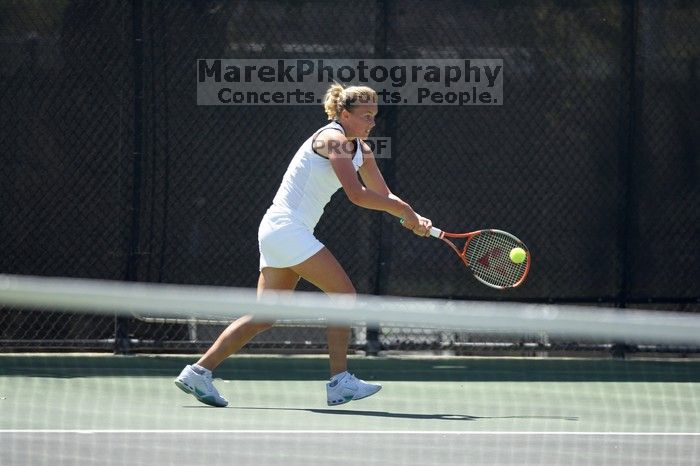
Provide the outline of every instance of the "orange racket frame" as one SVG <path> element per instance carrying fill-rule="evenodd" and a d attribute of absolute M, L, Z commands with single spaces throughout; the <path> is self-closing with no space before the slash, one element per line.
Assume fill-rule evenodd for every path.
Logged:
<path fill-rule="evenodd" d="M 464 233 L 449 233 L 432 226 L 430 235 L 443 241 L 457 254 L 467 268 L 471 270 L 477 280 L 488 286 L 498 289 L 514 288 L 520 286 L 526 279 L 530 270 L 531 256 L 529 249 L 520 239 L 505 231 L 493 229 L 487 229 Z M 484 278 L 484 274 L 488 278 L 488 274 L 477 273 L 468 256 L 469 247 L 473 241 L 481 236 L 498 238 L 506 244 L 497 244 L 490 248 L 483 248 L 477 260 L 477 267 L 485 269 L 492 268 L 497 274 L 506 275 L 506 272 L 511 272 L 506 267 L 516 270 L 518 274 L 513 283 L 497 284 Z M 503 247 L 519 247 L 526 251 L 526 257 L 522 264 L 511 263 L 509 258 L 504 259 Z M 448 238 L 463 238 L 467 240 L 461 249 Z M 490 260 L 495 260 L 492 266 Z"/>

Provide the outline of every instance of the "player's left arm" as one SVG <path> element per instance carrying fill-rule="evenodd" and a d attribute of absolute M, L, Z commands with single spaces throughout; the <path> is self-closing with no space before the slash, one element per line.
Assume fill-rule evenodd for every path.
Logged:
<path fill-rule="evenodd" d="M 363 140 L 362 142 L 363 163 L 358 172 L 366 188 L 384 196 L 398 198 L 389 189 L 379 169 L 372 151 L 368 145 Z"/>
<path fill-rule="evenodd" d="M 372 151 L 368 145 L 362 140 L 363 163 L 358 172 L 366 188 L 381 195 L 404 202 L 390 190 L 386 183 L 384 178 L 379 169 Z M 421 226 L 429 233 L 432 223 L 429 219 L 419 216 Z"/>

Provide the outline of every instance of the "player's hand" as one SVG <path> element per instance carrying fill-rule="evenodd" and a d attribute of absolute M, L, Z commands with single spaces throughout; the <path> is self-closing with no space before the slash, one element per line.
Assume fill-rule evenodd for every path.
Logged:
<path fill-rule="evenodd" d="M 419 215 L 418 216 L 418 225 L 412 230 L 415 235 L 422 236 L 430 236 L 430 231 L 432 227 L 432 221 Z"/>
<path fill-rule="evenodd" d="M 419 236 L 429 236 L 432 225 L 432 221 L 417 214 L 416 214 L 412 209 L 404 214 L 401 220 L 401 224 L 406 228 L 410 230 L 415 234 Z"/>
<path fill-rule="evenodd" d="M 412 231 L 419 227 L 420 223 L 421 217 L 416 214 L 409 206 L 407 206 L 402 215 L 400 222 L 403 227 Z"/>

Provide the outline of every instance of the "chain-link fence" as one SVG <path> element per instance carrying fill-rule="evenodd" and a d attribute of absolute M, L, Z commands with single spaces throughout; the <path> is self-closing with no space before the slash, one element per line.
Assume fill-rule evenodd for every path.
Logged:
<path fill-rule="evenodd" d="M 344 265 L 360 293 L 553 302 L 592 302 L 619 305 L 654 302 L 695 311 L 699 295 L 700 161 L 698 154 L 698 81 L 700 41 L 693 30 L 700 21 L 700 6 L 687 1 L 497 4 L 450 1 L 358 1 L 349 15 L 344 3 L 320 1 L 174 2 L 137 0 L 133 2 L 62 1 L 42 5 L 24 0 L 0 5 L 2 104 L 0 115 L 0 247 L 0 272 L 8 273 L 254 287 L 257 279 L 257 227 L 297 146 L 326 121 L 320 106 L 197 106 L 194 65 L 200 58 L 341 58 L 410 59 L 499 58 L 504 62 L 504 101 L 502 106 L 390 106 L 381 108 L 376 134 L 392 138 L 392 157 L 378 162 L 391 188 L 439 226 L 450 231 L 495 227 L 515 232 L 532 249 L 533 267 L 526 285 L 503 294 L 472 281 L 448 249 L 406 233 L 392 217 L 354 207 L 340 194 L 334 197 L 316 233 Z M 65 314 L 44 314 L 7 309 L 0 316 L 0 339 L 6 347 L 111 347 L 117 339 L 136 347 L 183 349 L 205 346 L 220 327 L 191 322 L 165 323 L 144 318 L 114 320 Z M 378 341 L 386 347 L 455 347 L 471 337 L 384 329 Z M 321 348 L 325 343 L 319 328 L 282 327 L 257 339 L 260 347 Z M 364 329 L 356 329 L 355 346 L 362 346 L 368 341 Z"/>

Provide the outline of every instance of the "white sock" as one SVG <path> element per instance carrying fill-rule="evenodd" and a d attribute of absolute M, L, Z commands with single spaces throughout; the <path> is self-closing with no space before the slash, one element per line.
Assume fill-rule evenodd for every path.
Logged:
<path fill-rule="evenodd" d="M 190 367 L 192 367 L 193 371 L 200 375 L 211 375 L 211 371 L 197 364 L 194 364 Z"/>

